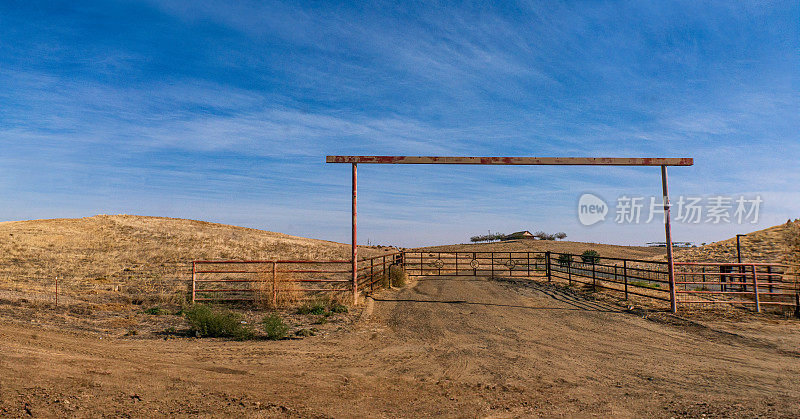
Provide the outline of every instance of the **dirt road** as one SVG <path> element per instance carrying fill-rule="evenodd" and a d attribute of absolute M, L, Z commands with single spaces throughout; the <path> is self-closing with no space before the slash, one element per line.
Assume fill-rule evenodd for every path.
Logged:
<path fill-rule="evenodd" d="M 17 324 L 0 325 L 0 413 L 7 415 L 137 416 L 150 415 L 202 415 L 380 417 L 435 415 L 468 417 L 545 416 L 701 416 L 744 416 L 797 417 L 800 413 L 800 358 L 795 331 L 773 340 L 751 333 L 745 336 L 660 315 L 649 318 L 578 297 L 562 289 L 541 284 L 521 285 L 480 278 L 428 278 L 404 289 L 382 292 L 357 326 L 327 336 L 275 342 L 237 342 L 218 340 L 135 338 L 104 338 L 91 334 L 78 335 Z M 789 321 L 770 330 L 796 330 L 798 323 Z"/>

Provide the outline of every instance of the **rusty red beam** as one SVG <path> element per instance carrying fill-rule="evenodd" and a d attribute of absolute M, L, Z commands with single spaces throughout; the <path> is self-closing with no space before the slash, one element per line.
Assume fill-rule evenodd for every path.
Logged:
<path fill-rule="evenodd" d="M 326 156 L 326 163 L 373 164 L 453 164 L 476 165 L 589 165 L 626 166 L 693 166 L 693 158 L 624 158 L 602 157 L 464 157 L 442 156 Z"/>
<path fill-rule="evenodd" d="M 274 261 L 270 260 L 198 260 L 192 262 L 196 264 L 235 264 L 239 263 L 246 264 L 273 263 L 307 263 L 311 264 L 316 263 L 324 264 L 329 263 L 351 263 L 351 260 L 278 260 Z"/>

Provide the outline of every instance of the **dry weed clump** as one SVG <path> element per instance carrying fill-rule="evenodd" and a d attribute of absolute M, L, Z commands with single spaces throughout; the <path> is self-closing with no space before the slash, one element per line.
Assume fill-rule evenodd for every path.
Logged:
<path fill-rule="evenodd" d="M 275 309 L 295 306 L 301 301 L 303 296 L 297 274 L 276 272 L 274 277 L 270 267 L 269 269 L 259 273 L 256 276 L 257 282 L 252 283 L 256 303 L 263 307 Z"/>
<path fill-rule="evenodd" d="M 408 276 L 404 268 L 400 265 L 390 265 L 388 272 L 388 279 L 392 287 L 401 287 L 405 286 L 408 282 Z"/>

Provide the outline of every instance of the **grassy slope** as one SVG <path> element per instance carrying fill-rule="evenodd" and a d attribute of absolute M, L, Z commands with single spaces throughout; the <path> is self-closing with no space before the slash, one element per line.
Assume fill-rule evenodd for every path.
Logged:
<path fill-rule="evenodd" d="M 0 223 L 0 282 L 18 285 L 17 289 L 23 289 L 41 282 L 47 283 L 56 276 L 68 281 L 101 284 L 119 284 L 134 279 L 168 277 L 180 280 L 188 279 L 189 262 L 194 259 L 284 259 L 288 258 L 331 259 L 349 259 L 350 245 L 333 242 L 296 237 L 284 234 L 227 225 L 192 220 L 126 215 L 99 215 L 77 219 L 56 219 L 6 222 Z M 361 256 L 384 254 L 384 250 L 365 248 L 359 252 Z"/>
<path fill-rule="evenodd" d="M 799 263 L 798 256 L 800 250 L 797 246 L 800 239 L 800 220 L 793 221 L 750 233 L 740 238 L 742 257 L 743 262 L 768 262 Z M 696 248 L 682 249 L 677 253 L 677 259 L 683 261 L 703 261 L 736 262 L 737 258 L 736 247 L 736 239 L 735 237 Z"/>

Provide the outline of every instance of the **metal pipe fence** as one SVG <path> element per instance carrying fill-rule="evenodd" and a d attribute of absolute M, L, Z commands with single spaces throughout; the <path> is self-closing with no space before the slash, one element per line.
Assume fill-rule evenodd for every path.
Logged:
<path fill-rule="evenodd" d="M 391 265 L 401 266 L 410 276 L 452 276 L 544 278 L 548 281 L 559 280 L 620 293 L 627 299 L 632 295 L 660 302 L 673 302 L 677 305 L 712 304 L 734 304 L 752 306 L 759 312 L 764 305 L 793 306 L 800 312 L 800 268 L 784 264 L 770 263 L 675 263 L 675 298 L 670 293 L 668 262 L 647 260 L 591 256 L 553 252 L 459 252 L 404 251 L 396 253 L 361 259 L 354 273 L 351 260 L 285 260 L 265 261 L 205 260 L 192 262 L 192 301 L 244 301 L 265 300 L 276 305 L 282 292 L 294 292 L 305 298 L 321 293 L 362 291 L 371 292 L 388 284 Z"/>

